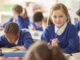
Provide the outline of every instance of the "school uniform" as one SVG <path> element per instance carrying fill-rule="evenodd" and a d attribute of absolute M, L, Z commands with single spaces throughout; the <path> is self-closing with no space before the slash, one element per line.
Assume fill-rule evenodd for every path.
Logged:
<path fill-rule="evenodd" d="M 77 29 L 72 24 L 69 23 L 66 23 L 63 25 L 63 27 L 61 27 L 61 29 L 58 30 L 58 28 L 56 28 L 54 24 L 49 25 L 45 30 L 42 35 L 42 34 L 41 39 L 43 41 L 44 40 L 44 41 L 47 41 L 48 43 L 51 43 L 52 40 L 56 38 L 58 38 L 59 42 L 58 44 L 65 53 L 68 53 L 71 54 L 71 53 L 74 53 L 79 51 L 79 38 L 78 38 L 78 32 L 77 31 Z M 57 31 L 58 30 L 58 31 Z"/>
<path fill-rule="evenodd" d="M 18 16 L 16 20 L 16 22 L 18 25 L 20 29 L 27 28 L 28 28 L 28 27 L 30 23 L 29 18 L 27 17 L 23 19 L 21 16 Z M 13 17 L 12 17 L 7 21 L 9 22 L 4 23 L 3 26 L 4 28 L 6 24 L 12 22 L 13 22 Z"/>
<path fill-rule="evenodd" d="M 28 30 L 24 29 L 25 30 L 20 30 L 20 35 L 18 39 L 15 43 L 9 43 L 4 34 L 2 37 L 1 35 L 0 40 L 0 47 L 7 47 L 8 48 L 16 46 L 24 45 L 24 46 L 27 50 L 29 47 L 33 42 L 33 40 L 30 33 L 29 34 Z"/>
<path fill-rule="evenodd" d="M 30 25 L 34 27 L 36 30 L 43 31 L 43 27 L 42 26 L 38 26 L 34 23 L 36 22 L 32 22 Z"/>
<path fill-rule="evenodd" d="M 75 26 L 78 30 L 79 32 L 80 30 L 80 21 L 78 21 L 75 25 Z"/>

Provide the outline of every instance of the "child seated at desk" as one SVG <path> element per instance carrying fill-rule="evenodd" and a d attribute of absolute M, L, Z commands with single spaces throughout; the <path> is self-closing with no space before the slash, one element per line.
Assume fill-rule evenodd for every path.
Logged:
<path fill-rule="evenodd" d="M 42 12 L 35 12 L 33 16 L 33 21 L 30 25 L 29 28 L 31 30 L 36 30 L 43 31 L 42 23 L 44 19 L 43 16 Z"/>
<path fill-rule="evenodd" d="M 7 23 L 12 22 L 16 22 L 21 30 L 23 28 L 28 28 L 30 22 L 28 17 L 27 14 L 26 9 L 23 9 L 23 7 L 19 5 L 15 5 L 12 9 L 13 14 L 13 18 L 12 16 L 8 21 L 9 22 L 4 23 L 3 26 L 4 27 Z"/>
<path fill-rule="evenodd" d="M 45 30 L 42 34 L 41 38 L 42 42 L 43 40 L 49 43 L 55 44 L 59 46 L 64 52 L 70 54 L 74 53 L 79 52 L 79 41 L 78 32 L 74 25 L 72 24 L 71 24 L 70 20 L 71 22 L 70 18 L 67 8 L 64 4 L 60 3 L 56 4 L 52 7 L 52 8 L 50 12 L 51 12 L 49 17 L 48 20 L 48 25 Z"/>
<path fill-rule="evenodd" d="M 21 50 L 25 50 L 29 48 L 29 47 L 33 42 L 33 40 L 30 34 L 26 29 L 20 30 L 19 29 L 18 25 L 15 23 L 9 23 L 5 26 L 4 31 L 4 35 L 2 36 L 0 36 L 0 48 L 3 47 L 9 48 L 13 47 L 13 48 Z"/>

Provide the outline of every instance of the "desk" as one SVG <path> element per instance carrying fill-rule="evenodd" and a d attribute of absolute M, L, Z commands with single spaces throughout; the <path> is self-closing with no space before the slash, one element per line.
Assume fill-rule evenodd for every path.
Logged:
<path fill-rule="evenodd" d="M 34 41 L 40 41 L 41 39 L 42 31 L 29 31 L 31 34 Z"/>
<path fill-rule="evenodd" d="M 10 57 L 8 58 L 0 57 L 0 60 L 24 60 L 24 57 L 12 57 L 14 58 Z"/>
<path fill-rule="evenodd" d="M 40 41 L 41 39 L 42 31 L 28 31 L 30 32 L 32 37 L 34 41 Z M 4 34 L 4 31 L 2 30 L 0 30 L 0 36 Z"/>
<path fill-rule="evenodd" d="M 23 52 L 12 52 L 8 53 L 10 52 L 4 54 L 4 56 L 0 56 L 0 60 L 24 60 L 24 57 L 26 53 L 25 51 Z"/>
<path fill-rule="evenodd" d="M 79 53 L 75 53 L 71 55 L 73 56 L 69 56 L 71 57 L 67 60 L 80 60 L 80 51 Z"/>

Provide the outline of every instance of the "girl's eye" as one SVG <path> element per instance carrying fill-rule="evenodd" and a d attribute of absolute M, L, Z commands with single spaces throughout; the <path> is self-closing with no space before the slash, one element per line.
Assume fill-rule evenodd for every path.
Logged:
<path fill-rule="evenodd" d="M 58 16 L 53 16 L 53 18 L 56 18 Z"/>
<path fill-rule="evenodd" d="M 59 16 L 61 18 L 64 16 L 61 16 L 63 15 Z"/>

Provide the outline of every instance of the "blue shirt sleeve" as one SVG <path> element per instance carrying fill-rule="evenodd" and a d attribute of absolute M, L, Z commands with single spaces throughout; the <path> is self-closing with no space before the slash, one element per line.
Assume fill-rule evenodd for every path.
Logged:
<path fill-rule="evenodd" d="M 7 22 L 3 24 L 3 27 L 5 27 L 5 25 L 13 21 L 13 17 L 11 17 Z"/>
<path fill-rule="evenodd" d="M 44 41 L 51 42 L 49 40 L 49 36 L 47 28 L 46 28 L 44 32 L 43 32 L 41 36 L 41 40 Z"/>
<path fill-rule="evenodd" d="M 31 24 L 36 30 L 43 31 L 43 27 L 41 26 L 36 25 L 35 22 L 32 22 Z"/>
<path fill-rule="evenodd" d="M 4 47 L 4 41 L 5 43 L 4 39 L 5 40 L 4 36 L 0 36 L 0 48 L 3 47 Z"/>
<path fill-rule="evenodd" d="M 73 28 L 69 30 L 69 33 L 67 38 L 68 42 L 67 46 L 63 49 L 65 53 L 67 53 L 71 54 L 72 53 L 79 52 L 79 39 L 77 30 L 74 26 Z M 70 32 L 70 30 L 71 30 L 71 31 Z"/>
<path fill-rule="evenodd" d="M 28 32 L 24 34 L 24 46 L 27 50 L 33 42 L 33 40 L 30 33 Z"/>
<path fill-rule="evenodd" d="M 80 21 L 76 23 L 75 26 L 78 30 L 79 32 L 80 30 Z"/>
<path fill-rule="evenodd" d="M 17 19 L 17 21 L 16 21 L 20 29 L 24 28 L 28 28 L 28 27 L 30 23 L 29 18 L 27 16 L 24 20 L 22 17 L 18 16 Z"/>
<path fill-rule="evenodd" d="M 29 17 L 25 17 L 27 18 L 24 18 L 24 21 L 25 23 L 27 29 L 30 24 L 30 20 Z"/>

